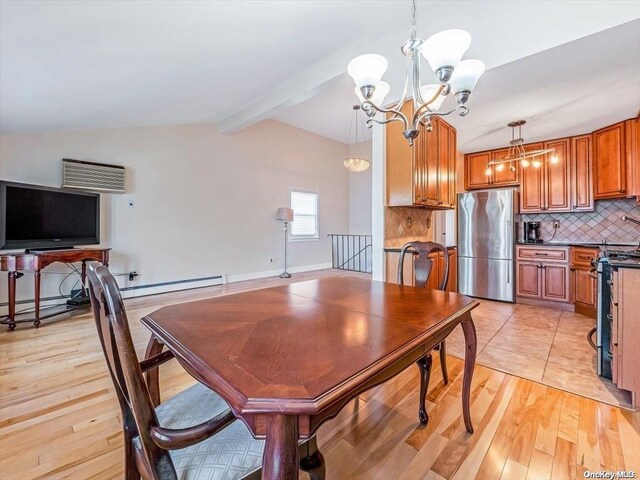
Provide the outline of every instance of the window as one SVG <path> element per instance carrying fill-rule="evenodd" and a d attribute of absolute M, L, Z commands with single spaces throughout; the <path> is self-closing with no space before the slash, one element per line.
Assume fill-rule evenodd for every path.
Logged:
<path fill-rule="evenodd" d="M 292 240 L 305 239 L 319 239 L 318 206 L 318 193 L 310 191 L 296 190 L 292 189 L 290 192 L 290 205 L 294 212 L 294 219 L 291 225 L 290 235 Z"/>

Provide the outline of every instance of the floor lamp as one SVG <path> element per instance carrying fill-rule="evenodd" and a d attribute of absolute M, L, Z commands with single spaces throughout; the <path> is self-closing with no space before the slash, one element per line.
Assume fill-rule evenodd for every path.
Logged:
<path fill-rule="evenodd" d="M 287 231 L 288 223 L 293 221 L 293 217 L 294 213 L 292 209 L 288 208 L 278 208 L 277 220 L 284 222 L 284 240 L 285 244 L 284 255 L 284 272 L 278 277 L 283 278 L 290 278 L 291 276 L 287 271 Z"/>

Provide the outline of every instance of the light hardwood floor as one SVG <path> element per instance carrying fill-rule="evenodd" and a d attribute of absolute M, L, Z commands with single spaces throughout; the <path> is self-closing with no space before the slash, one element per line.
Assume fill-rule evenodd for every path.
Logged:
<path fill-rule="evenodd" d="M 467 435 L 461 417 L 462 361 L 449 356 L 450 385 L 442 384 L 439 362 L 434 359 L 434 372 L 428 397 L 429 425 L 420 427 L 417 418 L 419 381 L 416 368 L 410 368 L 388 383 L 367 392 L 345 407 L 338 417 L 321 427 L 318 438 L 327 462 L 327 476 L 331 479 L 572 479 L 583 478 L 584 470 L 633 470 L 640 474 L 640 415 L 481 366 L 476 367 L 472 392 L 472 412 L 476 433 Z M 0 479 L 86 479 L 121 478 L 122 466 L 122 442 L 119 410 L 96 336 L 92 318 L 86 314 L 35 329 L 21 325 L 14 333 L 0 332 Z M 275 278 L 130 300 L 126 301 L 137 350 L 142 354 L 150 334 L 137 320 L 158 306 L 285 283 Z M 194 382 L 174 360 L 161 368 L 161 386 L 164 400 Z M 295 275 L 293 281 L 335 274 L 334 270 Z"/>

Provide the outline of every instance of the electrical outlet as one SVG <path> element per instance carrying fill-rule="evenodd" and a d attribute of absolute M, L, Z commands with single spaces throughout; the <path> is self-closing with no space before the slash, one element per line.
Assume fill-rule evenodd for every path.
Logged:
<path fill-rule="evenodd" d="M 270 264 L 271 262 L 272 264 L 274 260 L 271 256 L 269 259 Z"/>
<path fill-rule="evenodd" d="M 554 229 L 558 229 L 560 226 L 560 221 L 558 220 L 553 220 L 553 227 Z"/>

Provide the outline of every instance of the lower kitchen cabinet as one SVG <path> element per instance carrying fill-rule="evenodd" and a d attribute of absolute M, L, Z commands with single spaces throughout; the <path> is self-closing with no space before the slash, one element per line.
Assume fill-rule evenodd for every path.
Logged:
<path fill-rule="evenodd" d="M 526 246 L 518 246 L 516 250 L 516 295 L 521 303 L 553 302 L 569 304 L 570 298 L 569 267 L 567 260 L 567 248 L 532 246 Z"/>
<path fill-rule="evenodd" d="M 542 298 L 541 283 L 541 279 L 539 271 L 541 264 L 539 263 L 521 262 L 517 262 L 516 277 L 517 290 L 516 293 L 518 296 L 535 298 Z"/>
<path fill-rule="evenodd" d="M 572 247 L 570 252 L 571 298 L 577 312 L 591 317 L 596 319 L 597 297 L 597 278 L 591 265 L 591 261 L 599 256 L 599 248 Z"/>
<path fill-rule="evenodd" d="M 542 299 L 545 300 L 563 302 L 569 302 L 569 269 L 568 265 L 562 265 L 548 264 L 542 264 L 541 271 L 542 269 Z"/>

